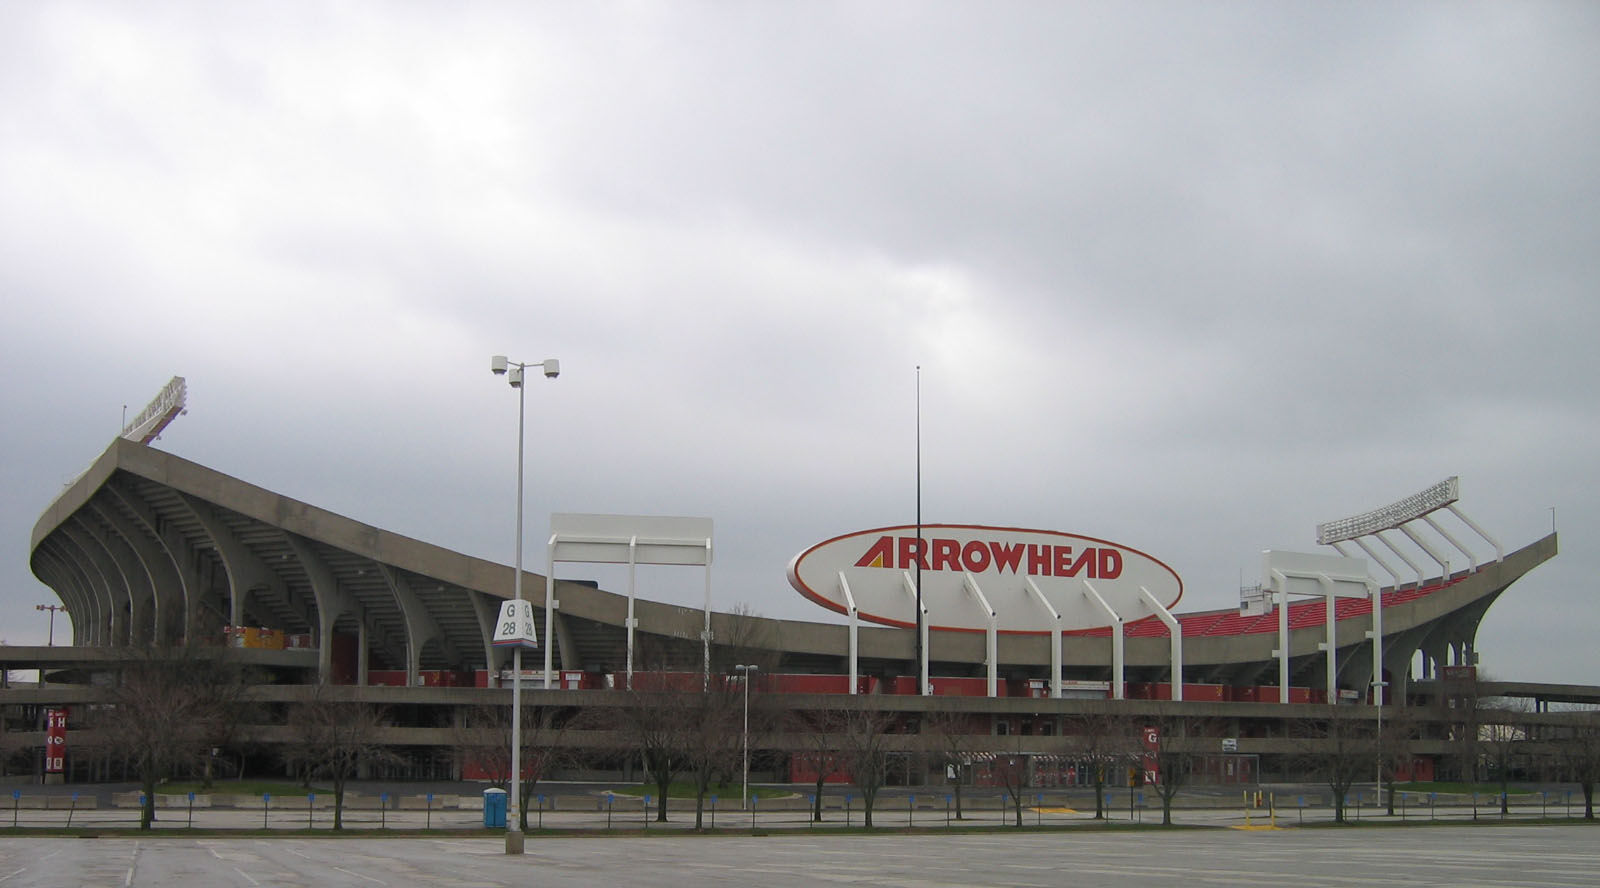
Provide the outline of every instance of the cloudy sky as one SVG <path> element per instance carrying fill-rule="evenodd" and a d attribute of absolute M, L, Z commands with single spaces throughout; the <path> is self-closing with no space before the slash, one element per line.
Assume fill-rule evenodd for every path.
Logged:
<path fill-rule="evenodd" d="M 28 535 L 41 512 L 173 374 L 188 378 L 191 407 L 157 445 L 185 458 L 351 517 L 484 558 L 512 560 L 517 396 L 488 372 L 489 355 L 562 360 L 561 379 L 528 388 L 530 552 L 552 511 L 710 516 L 717 524 L 716 604 L 782 617 L 827 618 L 786 586 L 785 563 L 806 546 L 844 532 L 914 520 L 918 375 L 925 520 L 1047 528 L 1112 539 L 1162 558 L 1185 578 L 1184 610 L 1234 606 L 1266 548 L 1315 550 L 1315 524 L 1376 507 L 1458 473 L 1464 510 L 1513 549 L 1559 526 L 1563 550 L 1491 609 L 1478 639 L 1484 665 L 1495 676 L 1600 683 L 1597 625 L 1600 268 L 1600 7 L 1584 3 L 1197 3 L 57 4 L 8 4 L 0 14 L 0 405 L 0 638 L 42 643 L 51 593 L 28 570 Z M 648 574 L 660 598 L 698 600 L 699 577 Z"/>

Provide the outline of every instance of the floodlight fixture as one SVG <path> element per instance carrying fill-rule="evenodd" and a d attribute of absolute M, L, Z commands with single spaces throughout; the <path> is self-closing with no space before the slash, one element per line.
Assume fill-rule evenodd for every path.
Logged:
<path fill-rule="evenodd" d="M 1448 507 L 1459 500 L 1459 476 L 1452 476 L 1426 489 L 1387 506 L 1358 515 L 1317 525 L 1317 543 L 1326 545 L 1372 535 L 1380 531 L 1398 528 L 1405 523 L 1421 518 L 1435 511 Z"/>

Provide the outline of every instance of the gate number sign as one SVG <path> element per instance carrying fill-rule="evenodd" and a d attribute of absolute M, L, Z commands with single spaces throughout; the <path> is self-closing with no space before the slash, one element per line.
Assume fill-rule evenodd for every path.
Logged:
<path fill-rule="evenodd" d="M 494 646 L 519 646 L 529 648 L 538 648 L 537 636 L 532 603 L 527 601 L 509 600 L 502 602 L 492 641 Z"/>

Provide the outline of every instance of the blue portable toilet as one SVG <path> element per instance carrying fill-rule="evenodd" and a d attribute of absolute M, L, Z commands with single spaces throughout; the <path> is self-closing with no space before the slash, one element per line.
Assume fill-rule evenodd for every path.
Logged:
<path fill-rule="evenodd" d="M 506 790 L 498 788 L 484 789 L 483 816 L 483 825 L 487 828 L 505 828 L 507 824 L 507 812 L 508 798 Z"/>

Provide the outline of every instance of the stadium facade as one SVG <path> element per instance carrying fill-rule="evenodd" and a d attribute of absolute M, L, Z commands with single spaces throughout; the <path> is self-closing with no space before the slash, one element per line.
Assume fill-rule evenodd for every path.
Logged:
<path fill-rule="evenodd" d="M 1233 754 L 1248 757 L 1285 753 L 1284 722 L 1309 703 L 1420 705 L 1441 673 L 1476 665 L 1475 636 L 1486 611 L 1512 584 L 1558 552 L 1554 533 L 1483 562 L 1391 583 L 1368 596 L 1307 596 L 1284 605 L 1269 596 L 1234 609 L 1172 614 L 1153 595 L 1144 616 L 1058 631 L 983 631 L 982 625 L 933 628 L 922 645 L 910 621 L 882 627 L 772 619 L 675 606 L 559 579 L 549 584 L 554 610 L 532 594 L 539 637 L 553 639 L 549 687 L 541 670 L 525 670 L 527 705 L 578 708 L 611 705 L 630 681 L 635 647 L 649 669 L 694 675 L 735 662 L 763 662 L 759 689 L 789 708 L 866 707 L 911 715 L 946 710 L 968 713 L 995 734 L 1025 734 L 1039 753 L 1064 751 L 1064 719 L 1075 713 L 1113 710 L 1146 717 L 1181 711 L 1217 720 Z M 319 509 L 133 440 L 119 438 L 47 508 L 31 540 L 31 570 L 59 595 L 71 620 L 71 646 L 0 649 L 7 669 L 41 668 L 49 683 L 0 692 L 6 705 L 61 709 L 97 700 L 92 675 L 151 646 L 194 645 L 228 647 L 274 674 L 258 698 L 281 705 L 303 698 L 318 684 L 349 685 L 351 698 L 385 704 L 398 714 L 389 739 L 413 750 L 417 776 L 440 777 L 450 770 L 447 725 L 466 706 L 509 702 L 509 651 L 493 643 L 500 603 L 513 596 L 514 570 Z M 1596 699 L 1593 688 L 1503 684 L 1493 690 L 1548 701 Z M 781 776 L 781 740 L 763 761 Z M 529 572 L 523 586 L 543 590 L 547 578 Z M 258 735 L 279 736 L 265 714 Z"/>

